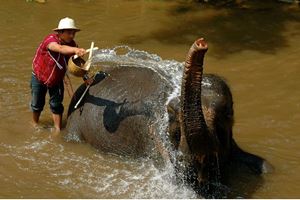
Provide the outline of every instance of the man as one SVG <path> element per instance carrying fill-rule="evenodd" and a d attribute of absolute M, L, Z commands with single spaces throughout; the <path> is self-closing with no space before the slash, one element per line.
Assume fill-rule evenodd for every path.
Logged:
<path fill-rule="evenodd" d="M 33 114 L 33 125 L 37 127 L 41 112 L 45 104 L 45 97 L 48 90 L 50 98 L 49 102 L 52 113 L 55 129 L 60 132 L 62 121 L 62 116 L 64 109 L 62 102 L 64 94 L 64 87 L 63 80 L 65 75 L 68 59 L 73 55 L 83 56 L 86 52 L 85 49 L 78 48 L 74 40 L 75 35 L 80 29 L 76 28 L 74 20 L 67 17 L 60 20 L 57 28 L 53 29 L 55 33 L 47 35 L 39 46 L 34 57 L 32 67 L 33 69 L 31 81 L 31 95 L 32 93 L 31 107 Z"/>

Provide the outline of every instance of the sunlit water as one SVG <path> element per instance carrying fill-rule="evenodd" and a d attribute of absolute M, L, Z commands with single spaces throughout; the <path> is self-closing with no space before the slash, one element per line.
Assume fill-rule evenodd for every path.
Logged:
<path fill-rule="evenodd" d="M 65 131 L 58 137 L 52 137 L 52 124 L 51 115 L 47 103 L 41 118 L 41 128 L 37 131 L 30 126 L 31 113 L 29 109 L 30 95 L 29 82 L 31 70 L 31 62 L 35 51 L 42 38 L 56 27 L 59 19 L 66 16 L 74 17 L 82 31 L 77 34 L 76 39 L 80 46 L 87 48 L 92 40 L 100 49 L 95 57 L 95 61 L 92 69 L 96 71 L 101 66 L 103 70 L 111 64 L 134 63 L 138 61 L 138 67 L 150 67 L 167 80 L 174 88 L 169 97 L 179 94 L 179 88 L 182 63 L 189 47 L 196 38 L 203 36 L 208 40 L 209 48 L 205 61 L 204 71 L 219 74 L 227 79 L 233 92 L 235 115 L 234 136 L 237 142 L 243 149 L 266 158 L 276 168 L 273 173 L 264 175 L 260 178 L 232 172 L 231 176 L 239 176 L 231 183 L 234 197 L 271 198 L 299 198 L 299 159 L 300 84 L 299 58 L 300 46 L 300 23 L 299 8 L 293 5 L 260 3 L 261 5 L 250 4 L 242 8 L 221 8 L 177 1 L 94 1 L 50 0 L 45 4 L 41 4 L 17 0 L 1 2 L 0 13 L 0 67 L 1 71 L 0 76 L 0 197 L 6 198 L 197 198 L 192 189 L 175 184 L 171 165 L 164 168 L 156 168 L 150 159 L 131 160 L 114 155 L 103 154 L 85 143 L 66 142 L 64 139 Z M 166 128 L 166 116 L 161 116 L 163 120 L 160 126 L 162 135 Z M 82 80 L 72 77 L 73 87 L 78 87 Z M 64 104 L 66 111 L 70 100 L 66 92 Z M 117 45 L 125 45 L 125 53 L 115 53 L 122 49 Z"/>

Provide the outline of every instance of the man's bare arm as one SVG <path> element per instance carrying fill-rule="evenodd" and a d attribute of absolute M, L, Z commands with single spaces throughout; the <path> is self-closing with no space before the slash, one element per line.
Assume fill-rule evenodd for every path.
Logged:
<path fill-rule="evenodd" d="M 50 44 L 49 42 L 48 49 L 52 51 L 62 53 L 60 54 L 70 55 L 75 54 L 79 56 L 83 56 L 86 52 L 86 50 L 82 48 L 72 47 L 65 45 L 61 45 L 55 42 L 51 42 Z"/>

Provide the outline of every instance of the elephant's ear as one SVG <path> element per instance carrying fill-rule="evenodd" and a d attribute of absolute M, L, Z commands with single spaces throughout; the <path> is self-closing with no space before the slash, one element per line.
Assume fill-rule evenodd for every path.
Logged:
<path fill-rule="evenodd" d="M 266 173 L 270 173 L 274 171 L 274 167 L 267 161 L 259 156 L 246 152 L 239 147 L 233 139 L 232 140 L 232 159 L 237 162 L 244 164 L 255 173 L 258 174 Z"/>

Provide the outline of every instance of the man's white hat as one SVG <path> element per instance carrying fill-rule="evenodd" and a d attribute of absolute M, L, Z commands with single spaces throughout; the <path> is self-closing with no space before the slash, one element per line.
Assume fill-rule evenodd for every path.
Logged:
<path fill-rule="evenodd" d="M 53 31 L 57 31 L 66 29 L 70 29 L 74 30 L 79 31 L 81 30 L 79 29 L 75 26 L 75 21 L 72 19 L 68 17 L 66 17 L 60 20 L 57 28 L 53 29 Z"/>

